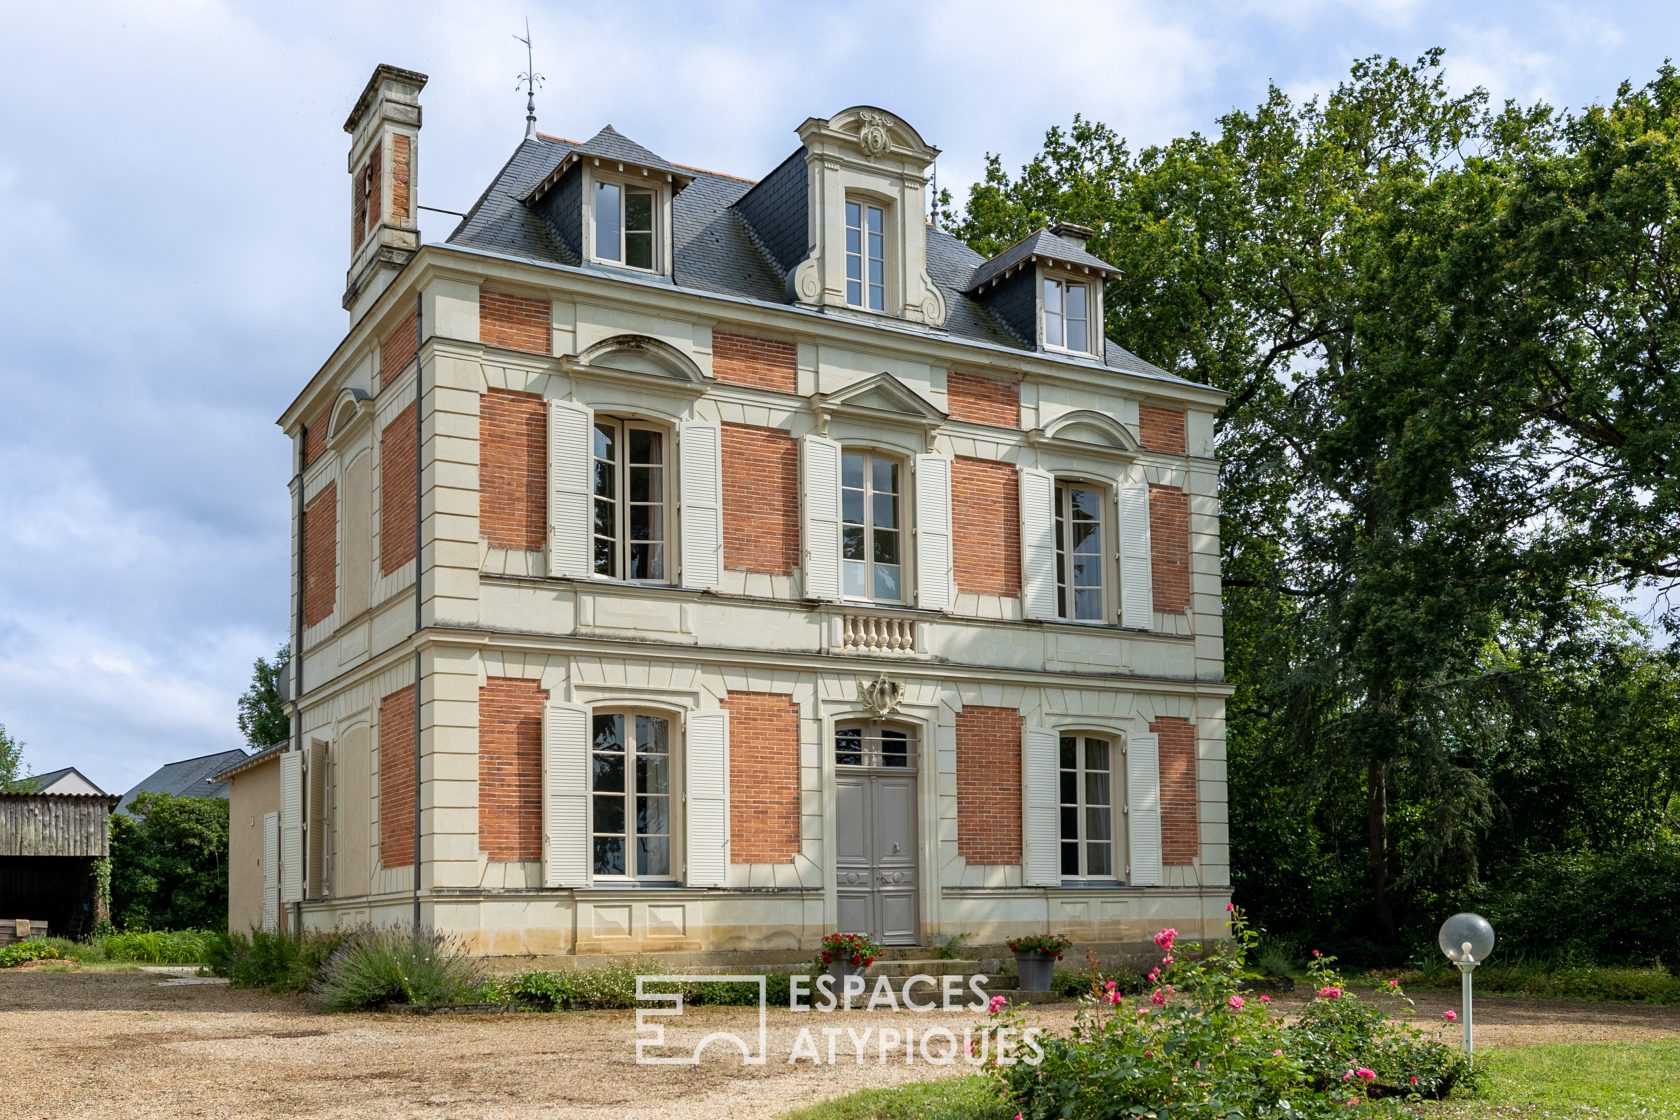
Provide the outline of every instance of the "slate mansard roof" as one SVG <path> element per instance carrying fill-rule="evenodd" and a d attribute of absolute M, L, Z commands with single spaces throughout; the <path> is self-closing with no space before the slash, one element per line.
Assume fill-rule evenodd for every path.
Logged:
<path fill-rule="evenodd" d="M 523 142 L 447 239 L 446 244 L 544 264 L 593 268 L 528 201 L 572 155 L 596 155 L 671 173 L 679 182 L 673 201 L 673 286 L 781 306 L 792 305 L 786 266 L 773 252 L 792 216 L 767 212 L 755 191 L 754 225 L 737 205 L 754 188 L 754 182 L 668 162 L 608 126 L 588 142 L 579 142 L 543 135 Z M 982 284 L 1035 255 L 1112 276 L 1114 269 L 1088 253 L 1077 242 L 1048 231 L 1035 233 L 990 262 L 944 230 L 926 227 L 928 275 L 944 296 L 948 315 L 940 335 L 1033 354 L 1036 349 L 972 295 Z M 1158 368 L 1108 340 L 1102 365 L 1134 375 L 1185 385 L 1195 384 Z M 804 205 L 803 190 L 779 192 L 795 205 Z M 771 174 L 776 176 L 802 155 L 803 148 Z M 1078 364 L 1095 364 L 1064 355 L 1054 356 Z M 807 218 L 800 212 L 796 225 L 802 232 Z M 601 269 L 607 274 L 624 275 L 611 267 Z"/>

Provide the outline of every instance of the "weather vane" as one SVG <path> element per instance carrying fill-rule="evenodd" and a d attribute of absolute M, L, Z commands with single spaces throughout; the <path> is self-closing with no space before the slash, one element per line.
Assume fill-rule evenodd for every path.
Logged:
<path fill-rule="evenodd" d="M 527 16 L 525 36 L 513 35 L 515 39 L 523 43 L 527 48 L 528 62 L 527 71 L 519 75 L 516 90 L 523 87 L 527 93 L 527 110 L 525 140 L 536 139 L 536 118 L 534 104 L 534 90 L 544 82 L 544 76 L 534 71 L 532 41 Z"/>

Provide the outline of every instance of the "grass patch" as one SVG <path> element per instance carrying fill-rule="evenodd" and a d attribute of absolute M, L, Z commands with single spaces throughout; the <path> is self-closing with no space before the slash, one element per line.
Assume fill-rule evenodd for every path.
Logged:
<path fill-rule="evenodd" d="M 1589 1117 L 1593 1120 L 1629 1120 L 1680 1116 L 1680 1039 L 1659 1041 L 1552 1044 L 1488 1051 L 1478 1054 L 1477 1066 L 1486 1078 L 1483 1087 L 1476 1097 L 1419 1108 L 1415 1115 L 1434 1120 L 1508 1117 L 1535 1120 Z"/>
<path fill-rule="evenodd" d="M 786 1114 L 785 1120 L 1006 1120 L 1014 1113 L 1003 1101 L 994 1083 L 980 1076 L 969 1075 L 911 1084 L 896 1088 L 864 1090 L 835 1100 Z"/>
<path fill-rule="evenodd" d="M 1421 1120 L 1632 1120 L 1680 1116 L 1680 1040 L 1540 1045 L 1480 1052 L 1477 1065 L 1484 1081 L 1476 1095 L 1444 1102 L 1405 1106 L 1402 1114 Z M 973 1075 L 862 1092 L 787 1114 L 784 1120 L 1006 1120 L 1014 1114 L 988 1079 Z"/>
<path fill-rule="evenodd" d="M 177 931 L 134 931 L 109 934 L 95 942 L 105 960 L 151 964 L 176 965 L 202 964 L 209 961 L 213 943 L 218 935 L 203 930 L 181 930 Z"/>

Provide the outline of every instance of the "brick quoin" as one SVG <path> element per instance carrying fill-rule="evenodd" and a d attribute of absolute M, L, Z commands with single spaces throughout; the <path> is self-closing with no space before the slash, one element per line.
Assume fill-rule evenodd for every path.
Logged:
<path fill-rule="evenodd" d="M 370 153 L 369 162 L 371 187 L 367 202 L 366 233 L 370 233 L 380 225 L 382 217 L 383 173 L 383 146 L 376 142 Z"/>
<path fill-rule="evenodd" d="M 949 371 L 947 381 L 948 409 L 950 416 L 956 419 L 1014 428 L 1020 427 L 1019 388 L 1015 382 L 956 371 Z"/>
<path fill-rule="evenodd" d="M 1154 610 L 1169 613 L 1183 612 L 1190 608 L 1190 553 L 1188 496 L 1178 488 L 1151 483 L 1149 493 L 1149 514 L 1152 552 L 1151 565 Z"/>
<path fill-rule="evenodd" d="M 303 517 L 304 565 L 304 625 L 312 626 L 330 617 L 336 602 L 337 550 L 337 490 L 335 482 L 326 484 L 305 506 Z"/>
<path fill-rule="evenodd" d="M 1185 416 L 1184 411 L 1147 404 L 1140 404 L 1139 411 L 1140 443 L 1147 449 L 1160 452 L 1183 454 L 1186 450 Z"/>
<path fill-rule="evenodd" d="M 330 404 L 323 407 L 315 417 L 306 421 L 303 430 L 303 465 L 306 469 L 320 458 L 326 447 L 326 438 L 330 415 Z"/>
<path fill-rule="evenodd" d="M 1017 708 L 966 706 L 956 716 L 958 852 L 972 865 L 1018 865 L 1022 858 L 1021 817 L 1021 759 L 1023 720 Z"/>
<path fill-rule="evenodd" d="M 492 860 L 537 860 L 541 858 L 542 816 L 542 711 L 549 694 L 535 680 L 490 677 L 479 691 L 478 783 L 479 851 Z"/>
<path fill-rule="evenodd" d="M 956 456 L 952 471 L 952 520 L 955 579 L 960 592 L 1011 597 L 1020 595 L 1021 568 L 1018 473 L 1013 465 L 1004 462 Z"/>
<path fill-rule="evenodd" d="M 393 223 L 401 225 L 407 224 L 410 206 L 411 174 L 410 137 L 399 134 L 392 137 L 392 157 Z"/>
<path fill-rule="evenodd" d="M 394 383 L 403 373 L 416 354 L 417 344 L 417 322 L 415 313 L 411 311 L 397 322 L 394 328 L 382 338 L 380 348 L 380 388 Z"/>
<path fill-rule="evenodd" d="M 480 527 L 483 538 L 494 547 L 537 551 L 545 547 L 547 422 L 542 398 L 538 394 L 492 389 L 481 398 L 480 425 Z"/>
<path fill-rule="evenodd" d="M 1159 736 L 1159 757 L 1163 863 L 1169 865 L 1190 865 L 1199 854 L 1199 815 L 1195 735 L 1193 723 L 1181 717 L 1162 717 L 1149 724 L 1149 730 Z"/>
<path fill-rule="evenodd" d="M 791 342 L 766 339 L 714 330 L 713 339 L 713 372 L 718 381 L 789 393 L 797 392 L 797 373 L 796 346 Z"/>
<path fill-rule="evenodd" d="M 356 252 L 365 239 L 368 213 L 366 191 L 368 173 L 372 165 L 371 158 L 352 179 L 352 253 Z"/>
<path fill-rule="evenodd" d="M 546 355 L 550 353 L 552 342 L 551 320 L 552 310 L 550 300 L 513 295 L 481 288 L 479 298 L 481 340 L 485 345 Z"/>
<path fill-rule="evenodd" d="M 770 574 L 790 574 L 799 560 L 799 508 L 797 444 L 790 433 L 777 429 L 726 423 L 722 427 L 722 468 L 724 540 L 724 564 L 727 569 Z"/>
<path fill-rule="evenodd" d="M 800 851 L 799 709 L 789 694 L 729 692 L 722 705 L 729 713 L 730 847 L 732 863 L 790 863 Z"/>
<path fill-rule="evenodd" d="M 415 543 L 414 521 L 416 496 L 415 481 L 416 464 L 415 403 L 410 403 L 381 430 L 379 448 L 381 508 L 380 513 L 380 571 L 387 576 L 415 558 Z"/>
<path fill-rule="evenodd" d="M 410 685 L 384 696 L 379 705 L 379 862 L 385 868 L 409 866 L 414 861 L 415 761 L 414 686 Z"/>

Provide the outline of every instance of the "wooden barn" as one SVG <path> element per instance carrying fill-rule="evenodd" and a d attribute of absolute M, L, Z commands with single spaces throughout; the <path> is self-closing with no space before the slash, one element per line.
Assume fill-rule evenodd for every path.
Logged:
<path fill-rule="evenodd" d="M 102 914 L 94 861 L 109 856 L 109 817 L 120 798 L 101 794 L 0 793 L 0 945 L 27 936 L 45 933 L 75 937 L 86 933 Z"/>

